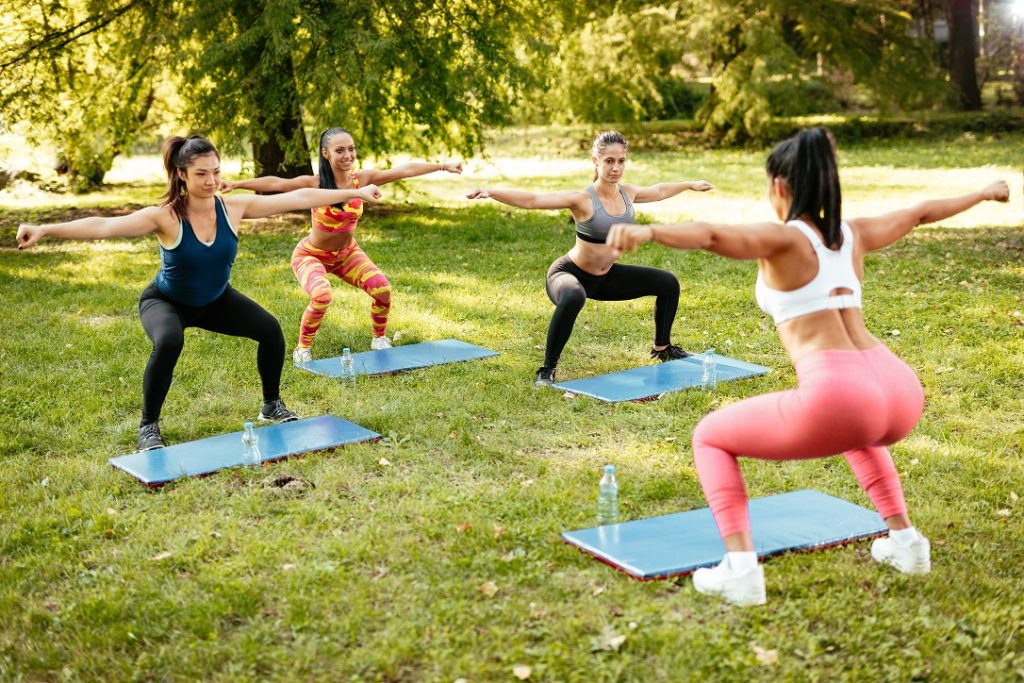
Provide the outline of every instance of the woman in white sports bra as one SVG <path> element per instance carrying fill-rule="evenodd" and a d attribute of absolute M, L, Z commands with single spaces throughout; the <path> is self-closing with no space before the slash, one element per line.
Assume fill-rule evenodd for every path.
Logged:
<path fill-rule="evenodd" d="M 842 453 L 891 531 L 889 536 L 874 541 L 871 556 L 908 574 L 930 572 L 930 542 L 911 525 L 898 476 L 887 446 L 905 437 L 915 427 L 923 408 L 923 392 L 915 373 L 866 329 L 861 311 L 861 280 L 864 254 L 891 244 L 921 224 L 943 220 L 987 200 L 1008 201 L 1008 186 L 1002 181 L 961 197 L 929 201 L 878 217 L 841 220 L 841 195 L 832 136 L 822 128 L 812 128 L 778 144 L 767 159 L 768 199 L 782 222 L 737 226 L 700 222 L 671 225 L 614 224 L 606 241 L 615 249 L 630 251 L 651 240 L 678 249 L 701 249 L 734 259 L 759 259 L 759 273 L 755 289 L 759 306 L 774 318 L 783 344 L 795 366 L 798 388 L 757 396 L 727 406 L 706 416 L 693 431 L 695 466 L 727 551 L 720 565 L 694 573 L 694 586 L 699 592 L 719 595 L 736 604 L 763 604 L 766 598 L 763 569 L 757 562 L 750 530 L 746 492 L 736 457 L 740 455 L 773 460 L 816 458 Z"/>

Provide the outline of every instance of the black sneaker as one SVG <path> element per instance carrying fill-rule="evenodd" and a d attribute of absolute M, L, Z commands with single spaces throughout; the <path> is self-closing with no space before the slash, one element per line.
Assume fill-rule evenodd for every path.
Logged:
<path fill-rule="evenodd" d="M 670 344 L 666 348 L 659 350 L 651 349 L 650 356 L 653 359 L 657 359 L 663 362 L 673 360 L 684 358 L 693 355 L 676 345 Z"/>
<path fill-rule="evenodd" d="M 159 423 L 156 421 L 140 426 L 138 433 L 137 450 L 141 452 L 165 447 L 159 428 Z"/>
<path fill-rule="evenodd" d="M 280 398 L 265 404 L 258 415 L 258 421 L 269 421 L 279 423 L 294 421 L 299 419 L 298 415 L 286 407 L 282 399 Z"/>
<path fill-rule="evenodd" d="M 548 386 L 554 383 L 555 379 L 555 369 L 543 366 L 538 369 L 536 374 L 536 378 L 533 384 L 535 386 Z"/>

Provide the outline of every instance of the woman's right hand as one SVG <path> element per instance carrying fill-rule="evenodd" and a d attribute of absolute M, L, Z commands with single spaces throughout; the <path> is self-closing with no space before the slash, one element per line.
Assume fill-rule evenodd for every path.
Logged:
<path fill-rule="evenodd" d="M 473 190 L 466 195 L 468 199 L 485 199 L 490 197 L 490 194 L 488 190 L 478 188 Z"/>
<path fill-rule="evenodd" d="M 221 193 L 229 193 L 238 187 L 238 186 L 241 181 L 236 181 L 222 180 L 221 182 L 220 189 Z"/>
<path fill-rule="evenodd" d="M 376 184 L 369 184 L 359 189 L 360 197 L 365 201 L 373 203 L 378 202 L 382 197 L 382 193 Z"/>
<path fill-rule="evenodd" d="M 606 244 L 621 252 L 628 252 L 636 250 L 638 246 L 653 241 L 654 237 L 654 229 L 649 225 L 642 225 L 630 223 L 617 223 L 612 225 L 606 237 Z"/>
<path fill-rule="evenodd" d="M 19 250 L 28 249 L 35 245 L 43 236 L 43 231 L 41 226 L 23 223 L 19 225 L 16 237 Z"/>
<path fill-rule="evenodd" d="M 1000 180 L 986 187 L 982 192 L 985 199 L 997 201 L 1005 203 L 1009 201 L 1009 189 L 1007 183 L 1004 181 Z"/>

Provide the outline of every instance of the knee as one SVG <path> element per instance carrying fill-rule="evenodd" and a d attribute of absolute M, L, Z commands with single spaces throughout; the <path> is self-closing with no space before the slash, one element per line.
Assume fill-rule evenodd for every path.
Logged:
<path fill-rule="evenodd" d="M 663 293 L 678 297 L 680 290 L 680 286 L 678 278 L 674 274 L 665 271 L 661 279 L 661 283 L 660 287 Z"/>
<path fill-rule="evenodd" d="M 329 284 L 324 283 L 314 287 L 310 293 L 310 307 L 316 310 L 322 311 L 327 309 L 330 305 L 332 301 L 332 291 Z"/>
<path fill-rule="evenodd" d="M 180 329 L 160 335 L 153 340 L 153 354 L 157 356 L 176 358 L 180 355 L 184 342 L 184 333 Z"/>
<path fill-rule="evenodd" d="M 370 294 L 377 303 L 386 307 L 391 305 L 391 284 L 385 279 L 381 285 L 374 287 L 370 290 Z"/>
<path fill-rule="evenodd" d="M 586 293 L 580 289 L 571 289 L 561 293 L 555 306 L 560 310 L 579 311 L 584 306 L 586 299 Z"/>

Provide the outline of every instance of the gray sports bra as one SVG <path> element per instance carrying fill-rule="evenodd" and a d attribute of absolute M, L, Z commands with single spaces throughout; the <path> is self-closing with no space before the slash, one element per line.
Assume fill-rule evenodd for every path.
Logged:
<path fill-rule="evenodd" d="M 620 184 L 619 191 L 625 203 L 626 211 L 620 215 L 610 215 L 603 207 L 592 184 L 585 187 L 591 198 L 593 209 L 593 216 L 584 222 L 576 222 L 576 235 L 582 240 L 592 243 L 604 243 L 611 226 L 616 223 L 635 223 L 635 211 L 632 203 Z"/>

